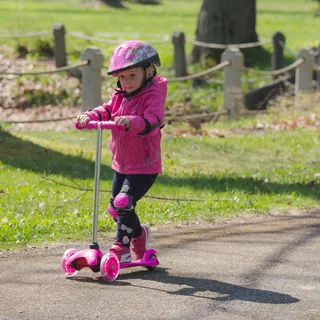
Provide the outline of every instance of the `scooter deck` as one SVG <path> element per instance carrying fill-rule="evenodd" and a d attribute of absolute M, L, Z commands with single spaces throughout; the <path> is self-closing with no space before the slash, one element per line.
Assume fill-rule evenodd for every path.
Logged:
<path fill-rule="evenodd" d="M 143 266 L 144 267 L 155 267 L 160 264 L 156 256 L 154 255 L 158 252 L 154 249 L 148 249 L 144 255 L 142 259 L 137 260 L 129 262 L 120 263 L 120 269 L 131 267 Z"/>

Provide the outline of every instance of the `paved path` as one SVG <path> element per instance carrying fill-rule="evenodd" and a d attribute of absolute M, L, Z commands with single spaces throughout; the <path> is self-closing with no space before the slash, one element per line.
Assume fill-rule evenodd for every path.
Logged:
<path fill-rule="evenodd" d="M 116 282 L 106 284 L 100 277 L 89 270 L 82 270 L 74 278 L 68 279 L 61 275 L 59 268 L 60 258 L 64 251 L 72 245 L 56 245 L 45 249 L 39 248 L 22 251 L 0 253 L 0 319 L 14 320 L 81 319 L 132 319 L 136 320 L 189 319 L 247 320 L 252 319 L 287 319 L 320 320 L 320 213 L 304 215 L 276 216 L 239 218 L 233 221 L 219 223 L 206 226 L 189 226 L 170 228 L 152 228 L 152 245 L 159 250 L 158 258 L 162 264 L 150 273 L 142 268 L 122 270 Z M 78 244 L 80 249 L 87 248 L 87 243 Z M 105 252 L 112 239 L 101 248 Z"/>

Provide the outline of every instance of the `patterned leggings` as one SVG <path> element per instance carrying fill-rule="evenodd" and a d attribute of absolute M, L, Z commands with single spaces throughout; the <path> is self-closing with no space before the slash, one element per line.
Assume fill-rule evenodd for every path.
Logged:
<path fill-rule="evenodd" d="M 134 209 L 137 203 L 148 191 L 157 179 L 158 174 L 137 174 L 127 175 L 114 172 L 112 188 L 112 196 L 110 200 L 110 204 L 114 207 L 113 201 L 115 197 L 119 194 L 124 185 L 128 186 L 127 194 L 132 197 L 132 202 L 133 208 L 129 211 L 118 211 L 116 241 L 122 243 L 129 248 L 132 237 L 133 238 L 138 238 L 142 233 L 141 225 L 138 217 Z"/>

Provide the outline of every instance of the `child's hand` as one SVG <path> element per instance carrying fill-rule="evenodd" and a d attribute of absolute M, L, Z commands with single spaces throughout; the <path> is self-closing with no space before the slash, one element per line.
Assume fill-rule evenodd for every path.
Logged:
<path fill-rule="evenodd" d="M 83 127 L 91 120 L 89 116 L 85 114 L 79 114 L 81 115 L 77 116 L 76 120 L 80 126 L 81 127 Z"/>
<path fill-rule="evenodd" d="M 131 121 L 130 121 L 129 117 L 125 116 L 119 116 L 121 117 L 116 117 L 115 120 L 115 124 L 122 126 L 125 126 L 127 128 L 131 127 L 130 126 Z"/>

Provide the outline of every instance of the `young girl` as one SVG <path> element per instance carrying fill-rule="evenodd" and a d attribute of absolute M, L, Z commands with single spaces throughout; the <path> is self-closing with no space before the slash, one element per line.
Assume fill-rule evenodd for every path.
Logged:
<path fill-rule="evenodd" d="M 122 43 L 114 50 L 110 58 L 108 73 L 118 79 L 117 88 L 111 96 L 109 101 L 101 106 L 83 113 L 76 118 L 80 126 L 85 126 L 88 121 L 93 120 L 103 121 L 110 120 L 119 125 L 126 127 L 125 131 L 111 130 L 110 146 L 113 157 L 112 166 L 114 172 L 112 188 L 112 195 L 108 208 L 108 212 L 117 222 L 117 229 L 116 240 L 109 251 L 116 254 L 120 262 L 131 262 L 130 244 L 136 260 L 141 259 L 149 246 L 150 228 L 146 225 L 141 224 L 135 210 L 136 204 L 147 192 L 155 182 L 158 174 L 162 172 L 161 157 L 161 134 L 160 130 L 163 125 L 164 108 L 167 91 L 167 80 L 156 75 L 156 67 L 161 65 L 158 53 L 151 45 L 142 41 L 133 40 Z"/>

